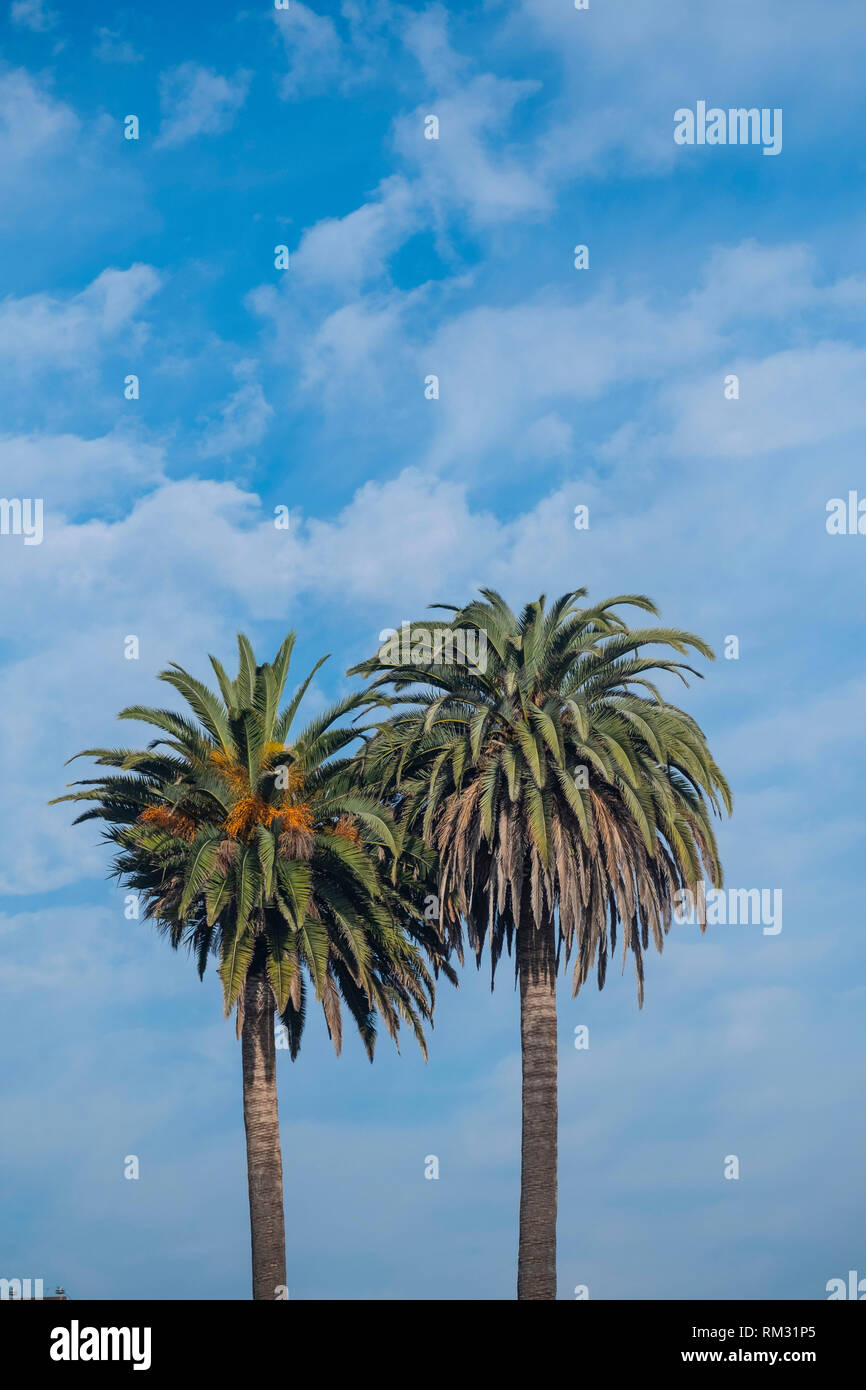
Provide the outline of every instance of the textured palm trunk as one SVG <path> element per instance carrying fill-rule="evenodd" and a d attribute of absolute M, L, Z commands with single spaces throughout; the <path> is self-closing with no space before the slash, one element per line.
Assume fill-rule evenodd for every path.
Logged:
<path fill-rule="evenodd" d="M 558 1111 L 555 933 L 552 920 L 546 918 L 537 930 L 526 905 L 520 919 L 517 942 L 521 1008 L 522 1080 L 522 1157 L 517 1296 L 519 1300 L 553 1300 L 556 1296 L 557 1138 Z"/>
<path fill-rule="evenodd" d="M 286 1263 L 281 1154 L 278 1114 L 274 1026 L 275 1001 L 262 958 L 257 951 L 245 984 L 242 1037 L 243 1092 L 251 1230 L 253 1296 L 254 1300 L 282 1298 L 286 1283 Z"/>

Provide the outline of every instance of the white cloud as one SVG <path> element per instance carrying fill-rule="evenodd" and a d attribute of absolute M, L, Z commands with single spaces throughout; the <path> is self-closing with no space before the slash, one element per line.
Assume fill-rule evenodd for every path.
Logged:
<path fill-rule="evenodd" d="M 666 170 L 678 159 L 682 164 L 692 152 L 679 149 L 673 142 L 673 111 L 703 97 L 722 106 L 782 107 L 786 114 L 795 107 L 799 146 L 837 140 L 848 110 L 855 121 L 866 43 L 858 0 L 843 0 L 822 12 L 822 22 L 816 24 L 813 0 L 766 0 L 758 12 L 750 0 L 728 0 L 727 4 L 695 6 L 691 0 L 667 0 L 663 6 L 647 6 L 643 0 L 619 0 L 615 23 L 549 0 L 525 0 L 509 14 L 505 32 L 521 52 L 540 47 L 553 55 L 565 78 L 553 108 L 558 112 L 539 144 L 541 172 L 560 184 L 580 169 L 604 177 L 612 168 Z M 726 158 L 730 151 L 703 151 L 715 161 Z M 807 84 L 799 80 L 804 71 L 810 73 Z"/>
<path fill-rule="evenodd" d="M 402 23 L 401 37 L 404 46 L 418 64 L 426 82 L 436 91 L 455 88 L 466 79 L 473 64 L 455 51 L 450 43 L 448 33 L 448 11 L 439 3 L 429 5 L 420 12 L 404 11 L 400 16 Z"/>
<path fill-rule="evenodd" d="M 86 507 L 96 507 L 147 486 L 152 487 L 163 481 L 164 452 L 162 448 L 146 443 L 118 429 L 101 437 L 88 439 L 71 434 L 32 434 L 20 436 L 0 436 L 0 468 L 5 496 L 42 497 L 48 507 L 65 512 L 79 512 Z"/>
<path fill-rule="evenodd" d="M 95 30 L 97 42 L 94 47 L 94 56 L 97 60 L 108 63 L 131 64 L 141 62 L 143 55 L 136 51 L 132 44 L 123 38 L 121 34 L 106 27 L 100 27 Z"/>
<path fill-rule="evenodd" d="M 175 148 L 200 135 L 216 135 L 228 130 L 246 99 L 250 80 L 249 72 L 239 71 L 229 78 L 189 61 L 165 72 L 160 76 L 160 100 L 163 118 L 156 143 L 157 147 Z"/>
<path fill-rule="evenodd" d="M 830 283 L 821 283 L 821 266 L 813 248 L 803 243 L 764 244 L 750 238 L 736 245 L 714 248 L 709 255 L 700 286 L 688 299 L 694 310 L 720 325 L 750 323 L 758 319 L 780 320 L 792 314 L 825 311 L 860 314 L 866 302 L 866 277 L 853 276 Z"/>
<path fill-rule="evenodd" d="M 57 13 L 46 8 L 44 0 L 13 0 L 10 10 L 10 16 L 12 23 L 20 27 L 27 28 L 35 32 L 46 32 L 56 24 L 58 18 Z"/>
<path fill-rule="evenodd" d="M 94 1005 L 108 998 L 114 988 L 118 1000 L 129 1006 L 142 997 L 140 975 L 144 956 L 152 956 L 152 951 L 141 952 L 136 934 L 144 924 L 123 918 L 124 899 L 118 888 L 112 907 L 103 900 L 83 907 L 58 907 L 0 915 L 0 935 L 4 940 L 6 959 L 0 981 L 0 992 L 7 997 L 46 988 L 58 995 L 74 980 L 78 991 L 90 997 Z M 148 988 L 155 997 L 168 998 L 183 990 L 177 974 L 163 970 L 148 978 Z M 53 940 L 55 951 L 49 949 L 28 960 L 25 942 L 28 937 L 46 947 Z M 87 828 L 78 831 L 81 840 L 87 840 Z"/>
<path fill-rule="evenodd" d="M 549 416 L 556 403 L 595 400 L 619 382 L 658 379 L 682 362 L 704 358 L 716 340 L 712 325 L 688 310 L 661 312 L 639 297 L 618 302 L 603 292 L 582 303 L 563 302 L 562 296 L 547 294 L 507 308 L 477 307 L 446 321 L 418 352 L 418 362 L 441 377 L 435 434 L 427 457 L 434 468 L 463 468 L 496 449 L 507 456 L 509 440 L 538 426 L 537 419 Z"/>
<path fill-rule="evenodd" d="M 43 292 L 18 299 L 10 297 L 0 302 L 0 359 L 18 372 L 41 370 L 48 364 L 58 364 L 66 368 L 87 370 L 100 350 L 121 332 L 133 331 L 133 341 L 144 333 L 144 326 L 136 322 L 137 315 L 160 288 L 161 278 L 151 266 L 135 264 L 125 270 L 110 268 L 103 271 L 82 292 L 63 299 Z"/>
<path fill-rule="evenodd" d="M 119 148 L 116 117 L 103 112 L 82 122 L 72 107 L 52 93 L 49 76 L 35 77 L 21 68 L 0 71 L 0 231 L 6 239 L 7 254 L 43 266 L 45 274 L 62 265 L 71 265 L 76 252 L 85 244 L 87 262 L 100 247 L 99 234 L 119 226 L 136 225 L 140 231 L 154 228 L 154 216 L 148 204 L 142 176 Z"/>
<path fill-rule="evenodd" d="M 305 232 L 292 259 L 291 278 L 315 285 L 339 287 L 344 293 L 359 290 L 364 283 L 385 274 L 388 259 L 413 233 L 424 225 L 424 207 L 417 188 L 398 174 L 382 182 L 375 200 L 365 204 L 344 217 L 323 219 Z"/>
<path fill-rule="evenodd" d="M 349 78 L 352 66 L 347 63 L 342 41 L 331 18 L 316 12 L 298 0 L 294 0 L 288 10 L 272 11 L 288 61 L 288 71 L 281 77 L 280 94 L 285 99 L 295 99 L 338 85 Z"/>
<path fill-rule="evenodd" d="M 368 281 L 387 276 L 389 259 L 418 231 L 433 229 L 442 250 L 450 255 L 446 230 L 450 219 L 467 219 L 479 230 L 528 215 L 536 216 L 550 207 L 549 180 L 538 176 L 532 166 L 532 151 L 509 143 L 506 132 L 516 107 L 539 88 L 538 82 L 502 79 L 487 73 L 470 76 L 471 64 L 449 47 L 446 12 L 437 6 L 412 19 L 390 16 L 402 42 L 423 68 L 432 88 L 425 104 L 395 121 L 392 143 L 411 171 L 411 178 L 397 173 L 383 180 L 370 200 L 341 218 L 326 218 L 305 231 L 292 261 L 292 281 L 357 291 Z M 345 85 L 342 44 L 333 22 L 296 4 L 274 15 L 296 64 L 284 82 L 284 95 L 296 95 L 318 84 Z M 439 140 L 425 139 L 425 116 L 435 114 L 440 122 Z M 349 14 L 353 35 L 362 28 L 363 20 Z M 354 80 L 361 80 L 363 72 L 355 71 Z"/>
<path fill-rule="evenodd" d="M 724 371 L 668 391 L 665 397 L 676 421 L 669 442 L 670 450 L 682 456 L 741 458 L 772 455 L 784 450 L 810 448 L 866 429 L 866 350 L 828 341 L 809 348 L 785 350 L 757 361 L 733 359 Z M 728 369 L 739 377 L 739 400 L 729 400 L 724 397 L 723 382 Z"/>
<path fill-rule="evenodd" d="M 572 426 L 554 411 L 535 418 L 527 428 L 522 438 L 518 437 L 515 441 L 515 454 L 530 463 L 553 458 L 565 458 L 573 451 L 574 433 Z"/>
<path fill-rule="evenodd" d="M 50 149 L 67 144 L 79 134 L 80 122 L 72 109 L 45 90 L 23 69 L 15 69 L 0 74 L 0 159 L 4 168 L 19 166 Z"/>
<path fill-rule="evenodd" d="M 334 521 L 310 520 L 300 531 L 296 565 L 300 581 L 328 600 L 351 593 L 355 607 L 374 603 L 379 611 L 401 609 L 395 623 L 408 615 L 404 609 L 440 598 L 448 602 L 448 595 L 436 590 L 471 587 L 482 580 L 484 565 L 503 537 L 500 525 L 492 514 L 472 512 L 463 486 L 426 477 L 412 467 L 390 482 L 367 482 Z M 376 634 L 370 633 L 369 643 L 372 648 Z M 401 576 L 395 591 L 394 574 Z"/>
<path fill-rule="evenodd" d="M 411 364 L 412 354 L 402 335 L 407 313 L 413 302 L 424 298 L 423 291 L 410 297 L 396 293 L 380 295 L 369 294 L 342 306 L 329 315 L 310 335 L 304 351 L 302 383 L 305 389 L 321 393 L 328 399 L 344 399 L 348 388 L 353 396 L 386 402 L 391 394 L 384 387 L 380 364 L 386 358 L 396 379 Z M 280 332 L 282 315 L 279 302 L 260 301 L 259 311 L 271 315 Z"/>
<path fill-rule="evenodd" d="M 582 297 L 545 291 L 511 304 L 478 304 L 460 311 L 471 277 L 432 282 L 408 292 L 363 282 L 366 273 L 383 272 L 397 219 L 378 221 L 368 205 L 349 218 L 317 225 L 303 236 L 291 291 L 262 286 L 247 302 L 272 327 L 274 355 L 298 359 L 297 383 L 332 422 L 337 411 L 348 431 L 360 403 L 395 447 L 416 450 L 424 440 L 424 465 L 438 473 L 474 474 L 495 456 L 498 477 L 561 457 L 575 447 L 592 448 L 598 460 L 656 476 L 664 458 L 755 456 L 852 436 L 866 421 L 861 385 L 866 361 L 862 350 L 847 339 L 856 329 L 866 294 L 866 282 L 856 275 L 828 281 L 811 249 L 798 244 L 761 245 L 753 241 L 710 251 L 697 288 L 663 300 L 636 287 L 626 296 L 606 284 Z M 636 419 L 609 424 L 611 394 L 627 384 L 647 388 L 632 398 Z M 329 274 L 335 285 L 341 268 L 350 299 L 337 307 L 322 289 Z M 798 343 L 791 347 L 778 326 L 791 313 L 798 315 Z M 423 382 L 430 373 L 439 377 L 439 400 L 423 402 Z M 740 375 L 740 400 L 724 399 L 725 376 Z M 410 218 L 414 207 L 404 182 L 393 189 Z M 598 404 L 587 433 L 585 406 Z"/>
<path fill-rule="evenodd" d="M 768 714 L 759 711 L 737 725 L 736 743 L 740 753 L 761 783 L 769 781 L 772 774 L 791 768 L 792 750 L 796 750 L 795 774 L 800 776 L 808 767 L 816 770 L 840 763 L 846 756 L 846 748 L 866 744 L 866 674 L 839 681 L 819 695 L 805 709 L 795 703 L 784 710 Z M 729 735 L 724 739 L 730 756 L 736 752 L 733 738 Z"/>
<path fill-rule="evenodd" d="M 234 373 L 240 383 L 237 390 L 230 395 L 221 408 L 218 420 L 212 421 L 206 428 L 199 447 L 200 457 L 207 458 L 228 455 L 255 446 L 264 438 L 274 413 L 259 382 L 251 379 L 256 363 L 245 359 L 236 365 Z"/>
<path fill-rule="evenodd" d="M 433 207 L 440 218 L 447 214 L 467 217 L 478 227 L 486 227 L 508 219 L 536 215 L 551 208 L 547 179 L 538 176 L 530 151 L 512 147 L 503 136 L 517 104 L 539 88 L 536 82 L 506 80 L 484 73 L 452 90 L 430 97 L 425 104 L 395 123 L 394 146 L 417 172 L 415 197 Z M 425 115 L 435 114 L 439 121 L 439 139 L 425 138 Z"/>

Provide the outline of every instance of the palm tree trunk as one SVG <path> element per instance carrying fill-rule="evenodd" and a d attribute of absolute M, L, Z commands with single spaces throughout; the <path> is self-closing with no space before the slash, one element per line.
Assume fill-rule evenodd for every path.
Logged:
<path fill-rule="evenodd" d="M 246 979 L 242 1031 L 243 1093 L 251 1230 L 253 1298 L 270 1300 L 285 1297 L 286 1263 L 281 1154 L 277 1099 L 274 1024 L 275 1001 L 265 968 L 264 955 L 257 950 Z"/>
<path fill-rule="evenodd" d="M 537 928 L 528 901 L 524 900 L 517 935 L 521 1009 L 522 1085 L 522 1157 L 517 1296 L 519 1300 L 552 1300 L 556 1298 L 557 1138 L 558 1105 L 557 1090 L 557 1037 L 555 937 L 553 920 L 546 915 Z"/>

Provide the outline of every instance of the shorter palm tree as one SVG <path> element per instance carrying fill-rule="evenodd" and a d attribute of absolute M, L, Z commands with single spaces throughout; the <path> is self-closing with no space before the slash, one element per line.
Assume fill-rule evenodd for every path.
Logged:
<path fill-rule="evenodd" d="M 77 789 L 59 800 L 95 802 L 77 821 L 99 818 L 106 826 L 104 838 L 117 847 L 113 874 L 144 898 L 145 912 L 178 948 L 182 943 L 194 954 L 202 976 L 210 954 L 218 958 L 226 1014 L 235 1009 L 241 1045 L 251 1227 L 254 1299 L 280 1298 L 286 1279 L 282 1170 L 276 1087 L 274 1013 L 280 1014 L 292 1058 L 297 1056 L 305 1021 L 309 980 L 338 1054 L 342 1043 L 341 1001 L 346 1004 L 372 1060 L 378 1017 L 396 1042 L 401 1022 L 409 1025 L 426 1056 L 423 1026 L 432 1019 L 435 976 L 440 969 L 453 979 L 433 927 L 424 917 L 424 897 L 433 860 L 428 850 L 389 823 L 388 813 L 355 786 L 352 760 L 339 756 L 359 735 L 338 722 L 361 702 L 358 694 L 338 702 L 288 742 L 300 703 L 321 661 L 280 711 L 295 635 L 290 633 L 271 664 L 257 665 L 248 639 L 239 635 L 239 671 L 234 681 L 212 656 L 221 698 L 176 664 L 159 676 L 184 697 L 192 715 L 133 705 L 118 716 L 151 725 L 162 732 L 145 750 L 94 748 L 81 753 L 118 772 L 71 784 Z"/>

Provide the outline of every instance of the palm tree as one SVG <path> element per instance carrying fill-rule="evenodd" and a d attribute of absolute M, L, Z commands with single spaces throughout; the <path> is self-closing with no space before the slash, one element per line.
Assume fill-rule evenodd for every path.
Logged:
<path fill-rule="evenodd" d="M 639 1005 L 643 1003 L 645 951 L 651 937 L 660 952 L 679 890 L 694 889 L 705 873 L 719 887 L 722 876 L 710 813 L 732 806 L 729 789 L 694 718 L 664 699 L 648 676 L 658 671 L 685 678 L 694 668 L 650 648 L 714 655 L 701 638 L 670 628 L 631 629 L 617 611 L 624 604 L 657 614 L 644 596 L 622 596 L 580 608 L 586 589 L 566 593 L 547 609 L 543 596 L 516 616 L 497 592 L 483 588 L 483 598 L 451 612 L 449 643 L 437 652 L 428 626 L 409 624 L 407 650 L 381 653 L 350 671 L 373 677 L 370 698 L 393 709 L 359 755 L 368 779 L 438 855 L 441 929 L 462 959 L 462 926 L 478 961 L 488 940 L 493 972 L 504 947 L 514 952 L 520 996 L 522 1061 L 522 1162 L 518 1270 L 518 1299 L 556 1298 L 557 1124 L 557 1044 L 556 979 L 560 961 L 575 952 L 574 995 L 595 965 L 600 989 L 620 930 L 624 960 L 630 951 L 635 962 Z M 445 660 L 449 648 L 459 656 L 475 648 L 477 661 Z"/>
<path fill-rule="evenodd" d="M 359 734 L 337 722 L 359 704 L 357 694 L 334 705 L 288 742 L 295 714 L 321 660 L 280 712 L 295 634 L 283 641 L 272 664 L 257 665 L 249 641 L 239 635 L 239 672 L 233 681 L 211 656 L 222 699 L 176 664 L 159 676 L 183 696 L 192 715 L 136 705 L 118 716 L 148 724 L 162 732 L 145 750 L 91 749 L 81 754 L 119 772 L 70 784 L 78 790 L 58 799 L 96 803 L 75 822 L 98 818 L 106 824 L 104 838 L 118 847 L 113 874 L 143 897 L 146 913 L 177 949 L 182 942 L 195 956 L 202 977 L 210 953 L 219 958 L 226 1015 L 235 1009 L 242 1046 L 243 1092 L 252 1241 L 253 1298 L 270 1300 L 284 1296 L 286 1269 L 281 1156 L 276 1087 L 274 1013 L 279 1012 L 293 1060 L 301 1044 L 309 977 L 338 1055 L 342 1040 L 341 999 L 351 1013 L 372 1061 L 377 1015 L 396 1042 L 401 1021 L 407 1022 L 426 1054 L 422 1024 L 431 1019 L 436 971 L 454 974 L 442 957 L 435 929 L 424 918 L 424 889 L 431 858 L 400 829 L 396 839 L 383 809 L 353 787 L 349 759 L 337 757 Z"/>

